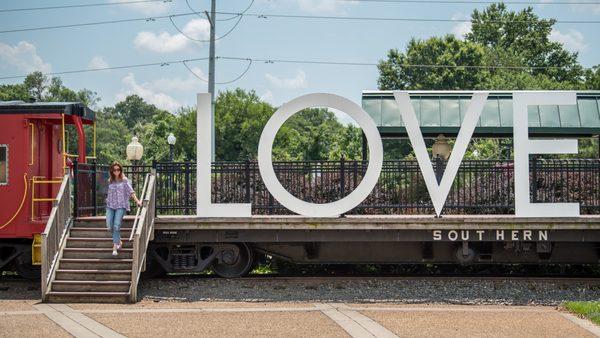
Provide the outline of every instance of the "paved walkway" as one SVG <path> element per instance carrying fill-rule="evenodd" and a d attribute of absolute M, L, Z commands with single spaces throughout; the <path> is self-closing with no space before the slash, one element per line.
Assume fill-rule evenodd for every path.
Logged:
<path fill-rule="evenodd" d="M 213 336 L 338 337 L 397 337 L 401 336 L 476 337 L 600 337 L 600 328 L 589 322 L 551 307 L 516 306 L 419 305 L 318 303 L 167 302 L 144 301 L 136 304 L 42 304 L 32 300 L 16 301 L 0 301 L 0 336 L 26 336 L 41 335 L 55 337 L 147 337 L 150 333 L 154 336 Z"/>

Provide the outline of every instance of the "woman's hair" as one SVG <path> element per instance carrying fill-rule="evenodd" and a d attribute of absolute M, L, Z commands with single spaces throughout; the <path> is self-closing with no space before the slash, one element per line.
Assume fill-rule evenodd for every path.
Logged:
<path fill-rule="evenodd" d="M 121 164 L 118 162 L 116 161 L 112 163 L 109 168 L 109 173 L 110 177 L 109 178 L 109 182 L 113 182 L 117 180 L 122 180 L 124 179 L 123 172 L 123 168 Z M 117 166 L 120 170 L 118 177 L 115 174 L 113 170 Z"/>

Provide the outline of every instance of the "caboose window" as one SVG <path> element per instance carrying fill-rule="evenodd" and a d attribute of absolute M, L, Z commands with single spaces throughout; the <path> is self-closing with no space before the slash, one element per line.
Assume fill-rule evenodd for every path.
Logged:
<path fill-rule="evenodd" d="M 0 145 L 0 185 L 4 185 L 8 184 L 8 145 Z"/>

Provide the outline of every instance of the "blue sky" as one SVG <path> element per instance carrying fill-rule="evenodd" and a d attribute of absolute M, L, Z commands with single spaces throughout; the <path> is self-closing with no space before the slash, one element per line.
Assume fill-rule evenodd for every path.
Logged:
<path fill-rule="evenodd" d="M 208 57 L 208 44 L 190 41 L 178 32 L 166 18 L 152 22 L 139 22 L 37 31 L 0 34 L 0 77 L 25 74 L 34 70 L 50 72 Z M 411 37 L 424 38 L 446 34 L 462 34 L 470 28 L 464 23 L 424 22 L 390 22 L 344 21 L 244 17 L 234 31 L 217 43 L 217 55 L 266 59 L 316 60 L 375 63 L 384 57 L 390 48 L 404 48 Z M 217 86 L 218 91 L 238 87 L 255 90 L 258 95 L 277 106 L 302 94 L 324 92 L 339 94 L 359 103 L 362 90 L 376 89 L 377 69 L 373 65 L 368 67 L 254 62 L 246 75 L 234 83 Z M 192 75 L 181 63 L 168 66 L 114 70 L 61 76 L 66 86 L 76 89 L 88 88 L 97 92 L 101 98 L 100 106 L 112 105 L 129 94 L 137 94 L 161 108 L 174 111 L 181 106 L 195 104 L 195 93 L 208 90 L 206 83 Z M 372 3 L 332 0 L 256 0 L 247 13 L 275 14 L 431 18 L 467 18 L 474 8 L 483 9 L 485 4 L 428 4 Z M 190 12 L 184 0 L 175 0 L 170 3 L 150 3 L 51 10 L 0 13 L 0 30 L 165 15 Z M 581 62 L 586 66 L 598 65 L 600 54 L 598 24 L 556 24 L 552 38 L 565 44 L 568 49 L 579 51 Z M 600 20 L 600 5 L 561 5 L 544 4 L 534 6 L 538 15 L 563 20 Z M 174 19 L 181 30 L 198 39 L 208 38 L 208 23 L 201 17 L 187 16 Z M 246 61 L 218 60 L 217 65 L 217 82 L 233 80 L 246 69 Z M 1 0 L 0 9 L 79 4 L 87 2 L 83 0 L 62 1 L 38 0 L 11 1 Z M 250 0 L 219 0 L 217 11 L 238 12 L 249 6 Z M 189 63 L 196 74 L 207 78 L 207 61 Z M 210 0 L 188 0 L 199 11 L 209 10 Z M 227 31 L 236 20 L 217 22 L 217 36 Z M 14 83 L 22 80 L 0 80 L 0 83 Z M 512 9 L 521 9 L 521 5 L 508 5 Z M 88 0 L 87 3 L 98 3 L 104 0 Z"/>

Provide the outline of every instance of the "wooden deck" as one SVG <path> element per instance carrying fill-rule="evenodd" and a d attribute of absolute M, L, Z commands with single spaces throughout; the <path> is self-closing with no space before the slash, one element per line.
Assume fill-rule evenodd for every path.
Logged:
<path fill-rule="evenodd" d="M 156 217 L 155 230 L 207 230 L 226 229 L 239 230 L 243 229 L 254 230 L 390 230 L 473 229 L 527 229 L 572 230 L 600 230 L 600 215 L 587 215 L 575 218 L 525 218 L 512 215 L 449 215 L 438 218 L 428 215 L 418 216 L 384 215 L 350 216 L 339 218 L 312 218 L 300 216 L 255 216 L 248 218 L 209 218 L 193 216 L 172 216 L 165 215 Z"/>

